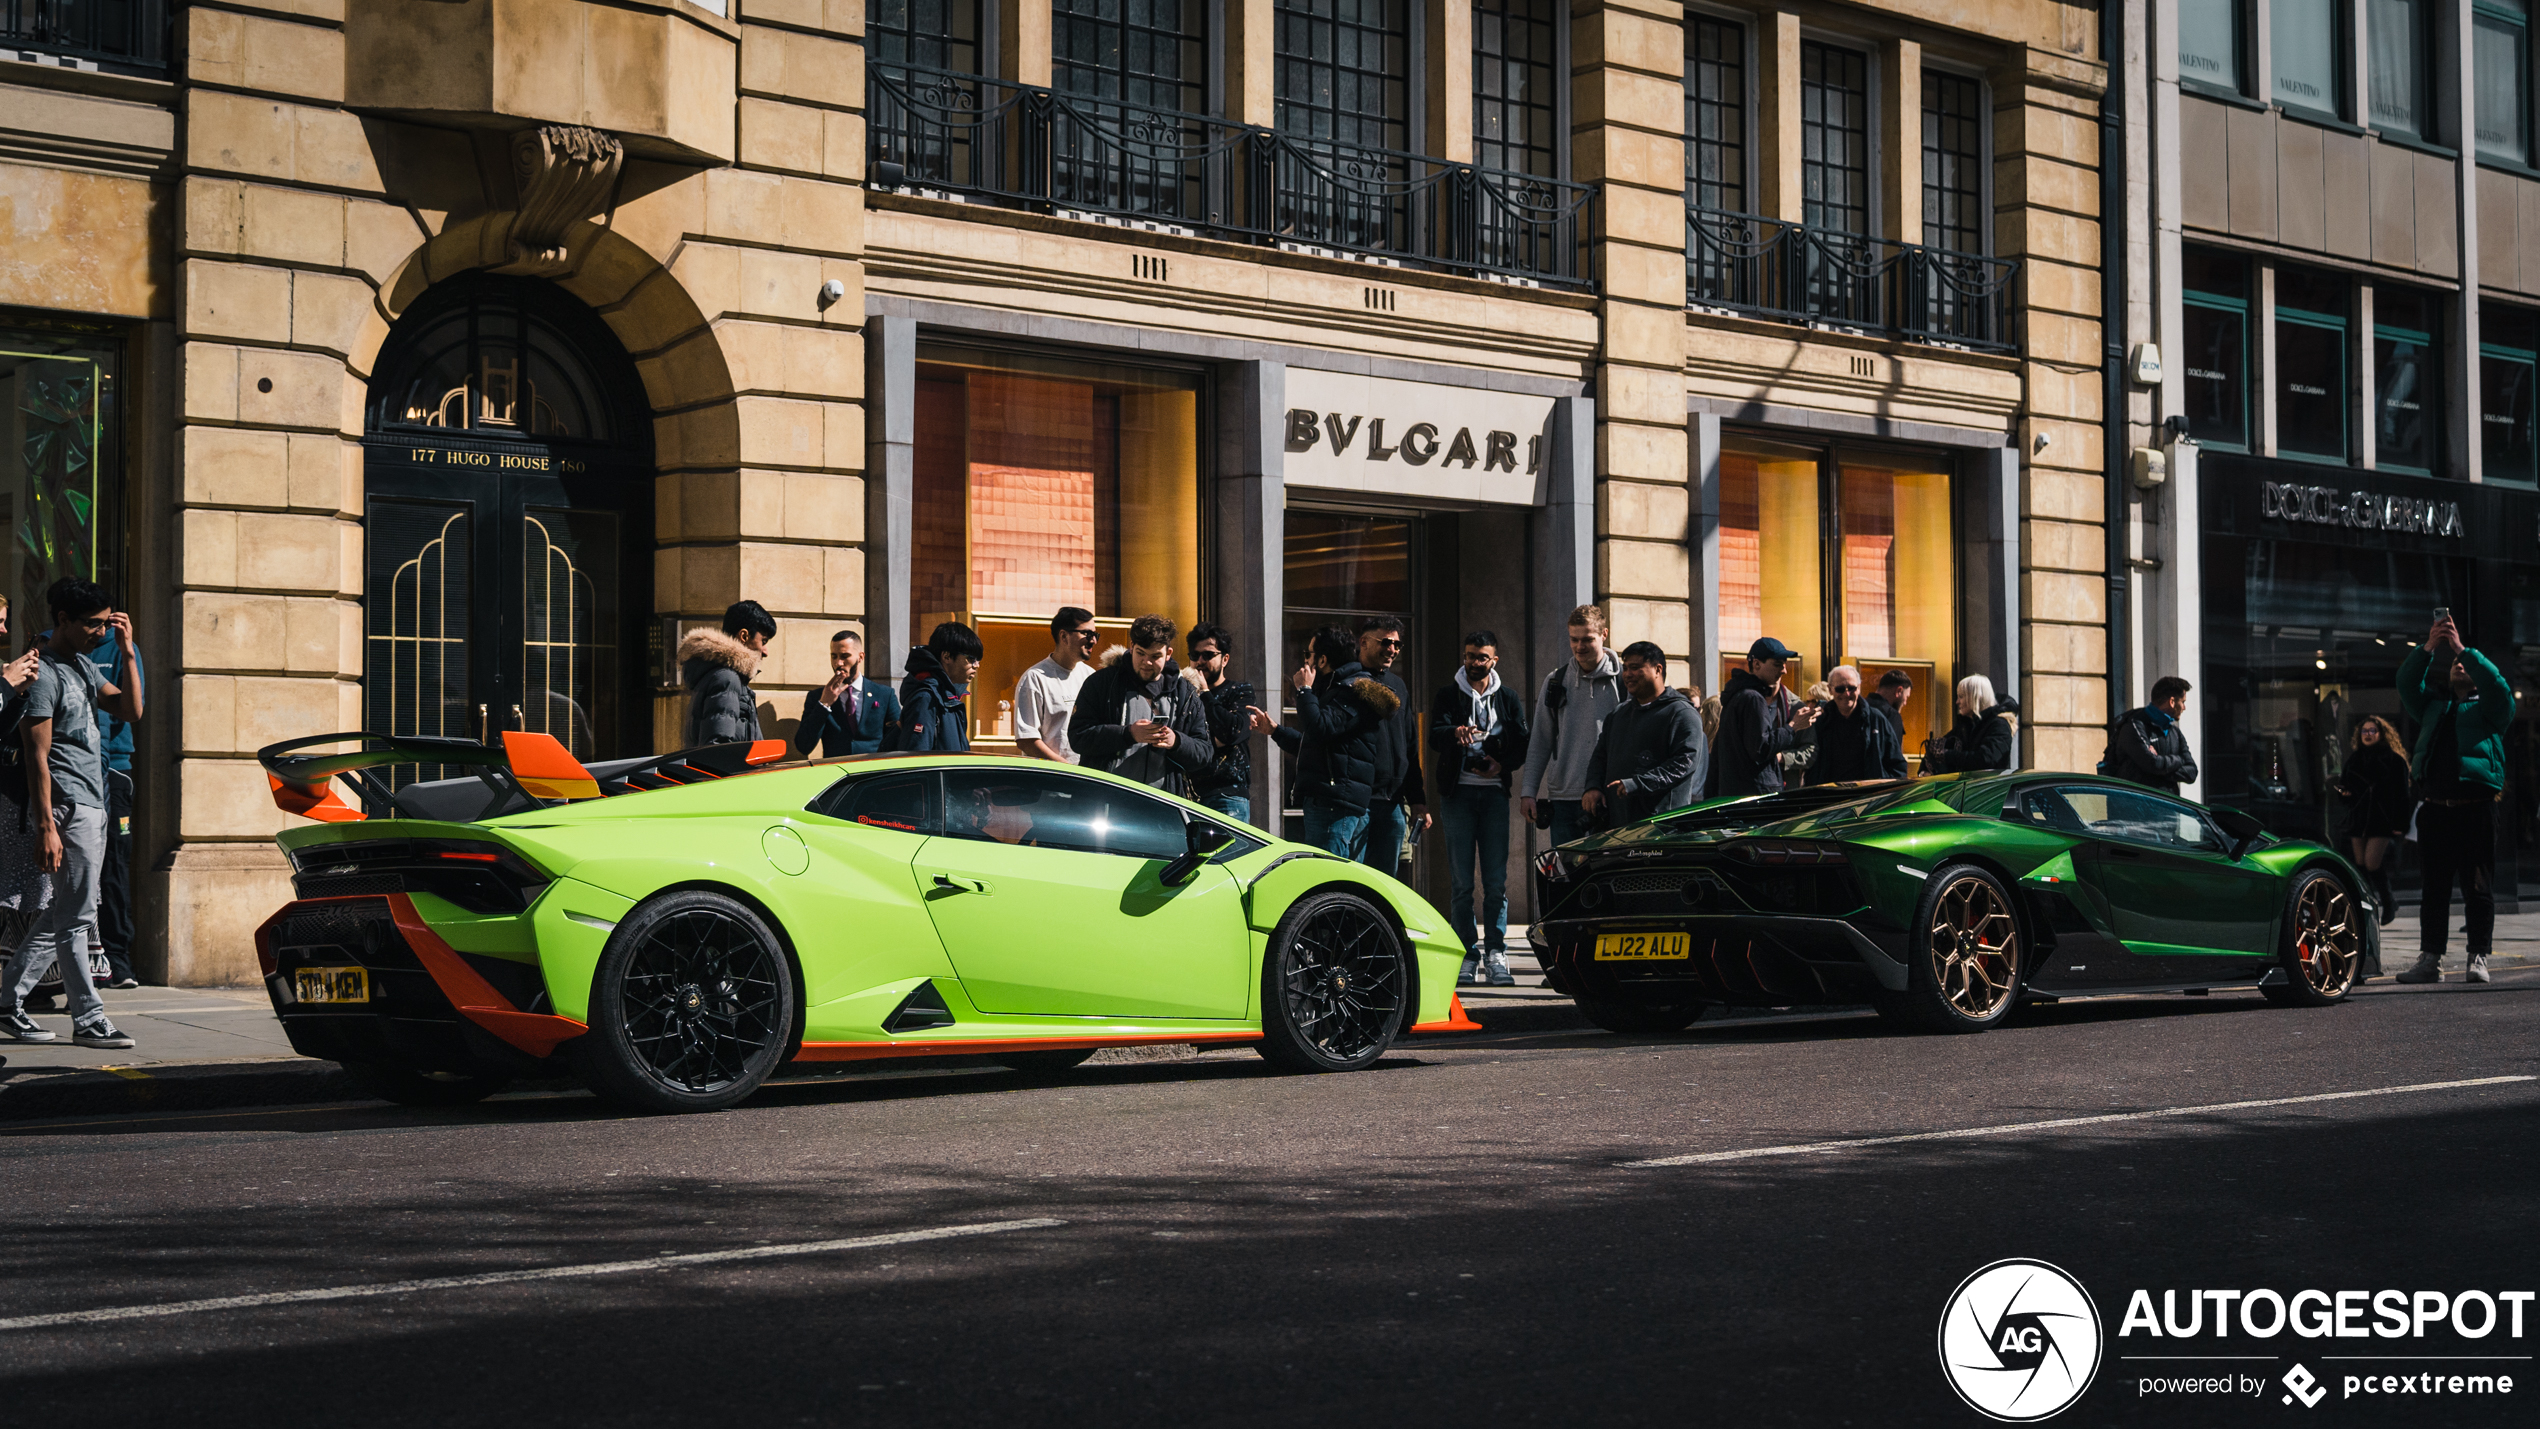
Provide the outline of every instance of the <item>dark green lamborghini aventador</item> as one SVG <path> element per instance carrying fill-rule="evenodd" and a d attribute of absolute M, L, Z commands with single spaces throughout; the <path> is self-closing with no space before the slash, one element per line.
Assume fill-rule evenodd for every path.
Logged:
<path fill-rule="evenodd" d="M 1601 1026 L 1620 1033 L 1680 1030 L 1710 1005 L 1873 1004 L 1882 1014 L 1938 1030 L 1975 1031 L 1997 1024 L 2021 999 L 2254 984 L 2277 1004 L 2315 1006 L 2337 1002 L 2378 958 L 2377 924 L 2360 876 L 2327 847 L 2272 837 L 2241 810 L 2202 807 L 2125 781 L 2069 773 L 1984 773 L 1891 783 L 1822 786 L 1683 809 L 1570 843 L 1536 863 L 1538 918 L 1528 935 L 1552 982 Z"/>

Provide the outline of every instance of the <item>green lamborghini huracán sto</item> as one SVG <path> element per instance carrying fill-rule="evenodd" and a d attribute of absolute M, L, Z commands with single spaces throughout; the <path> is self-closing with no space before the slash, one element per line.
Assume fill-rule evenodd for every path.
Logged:
<path fill-rule="evenodd" d="M 2245 811 L 2202 806 L 2101 776 L 2025 772 L 1951 775 L 1917 781 L 1819 786 L 1678 810 L 1552 849 L 1536 862 L 1538 918 L 1528 935 L 1553 987 L 1571 995 L 1590 1019 L 1613 1032 L 1679 1031 L 1710 1006 L 1860 1005 L 1928 1029 L 1975 1032 L 1999 1023 L 2019 1002 L 2126 991 L 2197 990 L 2251 984 L 2279 1005 L 2334 1004 L 2378 958 L 2378 927 L 2357 872 L 2325 846 L 2270 837 Z"/>
<path fill-rule="evenodd" d="M 260 928 L 257 947 L 272 1003 L 297 1051 L 343 1063 L 370 1091 L 408 1104 L 463 1103 L 519 1078 L 571 1075 L 618 1103 L 659 1111 L 713 1110 L 740 1101 L 787 1063 L 963 1055 L 1038 1074 L 1065 1070 L 1107 1045 L 1248 1043 L 1278 1067 L 1303 1072 L 1365 1068 L 1401 1033 L 1469 1026 L 1453 996 L 1461 951 L 1429 905 L 1393 879 L 1104 773 L 984 755 L 882 755 L 791 765 L 783 743 L 736 744 L 584 767 L 550 737 L 509 732 L 499 745 L 341 734 L 291 741 L 259 751 L 280 806 L 318 821 L 282 832 L 298 896 Z"/>

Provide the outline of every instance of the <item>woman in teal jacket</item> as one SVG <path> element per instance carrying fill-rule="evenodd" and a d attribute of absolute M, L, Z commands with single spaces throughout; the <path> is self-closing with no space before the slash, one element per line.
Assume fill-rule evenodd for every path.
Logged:
<path fill-rule="evenodd" d="M 2397 980 L 2412 983 L 2440 982 L 2453 883 L 2459 881 L 2466 913 L 2469 981 L 2485 983 L 2494 922 L 2495 804 L 2506 784 L 2504 736 L 2515 715 L 2514 690 L 2490 660 L 2463 645 L 2456 627 L 2447 618 L 2433 626 L 2426 641 L 2402 663 L 2397 680 L 2400 701 L 2419 729 L 2412 777 L 2421 798 L 2417 827 L 2422 879 L 2420 959 Z"/>

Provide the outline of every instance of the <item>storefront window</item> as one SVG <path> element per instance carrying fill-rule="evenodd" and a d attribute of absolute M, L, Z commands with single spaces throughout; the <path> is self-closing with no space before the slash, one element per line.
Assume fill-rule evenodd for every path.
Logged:
<path fill-rule="evenodd" d="M 5 585 L 13 616 L 11 650 L 23 649 L 46 622 L 45 592 L 52 582 L 67 575 L 95 580 L 121 605 L 130 598 L 123 587 L 121 458 L 116 401 L 121 342 L 111 336 L 0 328 L 0 519 L 7 537 Z"/>
<path fill-rule="evenodd" d="M 2177 11 L 2180 74 L 2183 79 L 2236 93 L 2245 92 L 2246 82 L 2242 51 L 2242 0 L 2211 0 L 2207 3 L 2180 4 Z"/>
<path fill-rule="evenodd" d="M 988 650 L 973 684 L 972 738 L 983 743 L 1011 739 L 1010 691 L 1022 672 L 1049 652 L 1048 621 L 1061 605 L 1093 609 L 1108 644 L 1118 643 L 1137 614 L 1162 613 L 1186 629 L 1200 617 L 1197 378 L 1079 361 L 1038 362 L 932 347 L 919 353 L 913 495 L 912 605 L 918 639 L 943 620 L 962 620 L 977 628 Z"/>
<path fill-rule="evenodd" d="M 2484 480 L 2523 483 L 2540 482 L 2540 464 L 2535 464 L 2535 375 L 2540 375 L 2540 313 L 2490 307 L 2481 313 L 2482 335 L 2489 340 L 2481 344 L 2481 404 L 2482 475 Z"/>
<path fill-rule="evenodd" d="M 2339 53 L 2340 0 L 2271 0 L 2272 48 L 2275 99 L 2281 103 L 2332 117 L 2342 116 Z"/>
<path fill-rule="evenodd" d="M 2474 121 L 2478 154 L 2519 164 L 2530 162 L 2530 49 L 2529 0 L 2472 0 Z"/>
<path fill-rule="evenodd" d="M 2369 0 L 2369 118 L 2374 126 L 2414 136 L 2424 135 L 2425 53 L 2427 0 Z"/>
<path fill-rule="evenodd" d="M 2287 268 L 2277 273 L 2275 322 L 2278 450 L 2289 457 L 2336 463 L 2348 461 L 2347 374 L 2348 289 L 2341 278 Z"/>
<path fill-rule="evenodd" d="M 1738 438 L 1722 452 L 1719 548 L 1721 679 L 1743 666 L 1743 652 L 1757 639 L 1769 635 L 1802 652 L 1785 676 L 1794 689 L 1805 689 L 1838 662 L 1856 665 L 1873 681 L 1888 668 L 1904 668 L 1927 695 L 1955 678 L 1957 621 L 1955 553 L 1951 481 L 1945 461 L 1872 450 L 1822 451 Z M 1906 748 L 1918 751 L 1939 704 L 1919 699 L 1909 704 Z M 1835 604 L 1827 608 L 1828 570 Z"/>
<path fill-rule="evenodd" d="M 1828 667 L 1823 657 L 1820 496 L 1821 454 L 1757 442 L 1741 442 L 1722 452 L 1719 547 L 1721 678 L 1743 665 L 1743 651 L 1767 634 L 1802 652 L 1788 674 L 1801 687 Z"/>
<path fill-rule="evenodd" d="M 2441 356 L 2433 342 L 2438 302 L 2426 294 L 2383 287 L 2375 292 L 2376 466 L 2428 475 L 2435 469 L 2441 412 Z"/>
<path fill-rule="evenodd" d="M 2185 286 L 2183 320 L 2185 397 L 2190 436 L 2200 444 L 2244 452 L 2248 445 L 2247 335 L 2248 331 L 2248 263 L 2237 255 L 2189 247 L 2185 253 Z"/>

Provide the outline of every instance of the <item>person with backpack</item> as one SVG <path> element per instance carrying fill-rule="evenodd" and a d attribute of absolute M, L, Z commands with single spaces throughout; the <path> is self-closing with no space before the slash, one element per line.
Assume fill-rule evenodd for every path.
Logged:
<path fill-rule="evenodd" d="M 2422 801 L 2416 817 L 2421 878 L 2421 954 L 2416 964 L 2395 979 L 2403 983 L 2439 983 L 2446 949 L 2453 884 L 2461 885 L 2467 940 L 2466 981 L 2487 983 L 2495 917 L 2496 805 L 2506 785 L 2505 735 L 2514 723 L 2516 701 L 2510 684 L 2486 656 L 2465 646 L 2448 615 L 2431 627 L 2427 639 L 2401 665 L 2396 679 L 2401 706 L 2419 730 L 2413 776 Z"/>
<path fill-rule="evenodd" d="M 2183 786 L 2198 781 L 2199 771 L 2181 724 L 2191 686 L 2186 679 L 2171 674 L 2154 681 L 2147 706 L 2124 713 L 2111 725 L 2108 744 L 2100 768 L 2101 773 L 2177 795 Z"/>
<path fill-rule="evenodd" d="M 1515 781 L 1521 816 L 1535 827 L 1547 829 L 1551 843 L 1557 847 L 1582 837 L 1594 829 L 1583 810 L 1590 764 L 1605 722 L 1625 701 L 1619 657 L 1606 648 L 1607 626 L 1600 608 L 1586 603 L 1570 612 L 1566 630 L 1572 658 L 1548 674 L 1537 692 L 1524 761 Z"/>
<path fill-rule="evenodd" d="M 58 1035 L 35 1022 L 21 1004 L 50 965 L 60 972 L 73 1021 L 73 1044 L 87 1049 L 125 1049 L 135 1044 L 109 1021 L 86 964 L 88 937 L 97 915 L 100 875 L 106 851 L 107 790 L 97 714 L 101 708 L 130 723 L 143 718 L 143 691 L 108 683 L 87 655 L 96 645 L 112 639 L 134 668 L 138 668 L 130 617 L 114 610 L 102 589 L 83 578 L 63 577 L 47 591 L 53 628 L 19 717 L 27 788 L 24 807 L 36 841 L 36 874 L 44 881 L 30 929 L 0 976 L 0 1031 L 21 1042 L 52 1042 Z"/>

